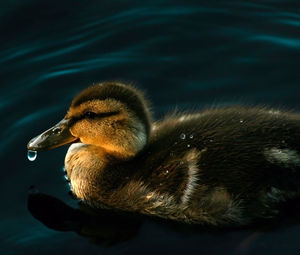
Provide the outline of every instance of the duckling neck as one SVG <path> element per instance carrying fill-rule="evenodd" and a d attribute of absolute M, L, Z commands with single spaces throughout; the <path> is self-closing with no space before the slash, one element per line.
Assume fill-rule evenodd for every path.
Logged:
<path fill-rule="evenodd" d="M 123 160 L 127 160 L 135 156 L 138 152 L 139 151 L 135 148 L 131 146 L 114 146 L 110 144 L 106 145 L 102 145 L 102 150 L 106 155 L 110 155 L 118 159 Z"/>

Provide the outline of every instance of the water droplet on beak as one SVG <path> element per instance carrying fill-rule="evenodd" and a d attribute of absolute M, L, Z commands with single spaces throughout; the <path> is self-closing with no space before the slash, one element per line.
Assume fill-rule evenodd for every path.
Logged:
<path fill-rule="evenodd" d="M 27 157 L 29 161 L 34 161 L 37 157 L 37 151 L 28 150 Z"/>

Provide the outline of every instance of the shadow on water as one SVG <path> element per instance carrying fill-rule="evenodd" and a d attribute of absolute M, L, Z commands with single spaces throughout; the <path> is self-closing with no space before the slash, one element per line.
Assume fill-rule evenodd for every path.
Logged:
<path fill-rule="evenodd" d="M 121 242 L 125 242 L 135 237 L 142 225 L 146 222 L 157 223 L 167 229 L 187 235 L 194 235 L 198 233 L 208 233 L 216 236 L 229 233 L 231 231 L 247 231 L 248 235 L 238 243 L 232 251 L 236 252 L 237 254 L 246 253 L 248 249 L 258 238 L 266 233 L 279 230 L 283 231 L 296 224 L 300 224 L 300 198 L 295 199 L 284 202 L 279 206 L 280 212 L 279 216 L 274 219 L 261 219 L 256 221 L 250 225 L 239 227 L 229 227 L 223 228 L 192 225 L 170 221 L 158 218 L 152 218 L 140 215 L 108 210 L 104 210 L 92 211 L 95 210 L 82 205 L 78 208 L 72 208 L 57 198 L 39 192 L 35 188 L 30 187 L 27 206 L 32 216 L 49 228 L 58 231 L 71 231 L 75 232 L 84 238 L 90 239 L 94 244 L 108 246 L 116 245 Z"/>

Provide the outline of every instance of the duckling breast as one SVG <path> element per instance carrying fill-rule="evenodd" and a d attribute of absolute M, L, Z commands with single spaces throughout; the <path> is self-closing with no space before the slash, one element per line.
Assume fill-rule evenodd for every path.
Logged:
<path fill-rule="evenodd" d="M 105 161 L 104 152 L 101 148 L 94 146 L 81 143 L 73 143 L 69 148 L 65 158 L 65 168 L 67 172 L 68 179 L 70 180 L 70 187 L 72 191 L 79 199 L 88 200 L 92 199 L 98 192 L 99 194 L 98 188 L 99 189 L 98 181 L 100 178 L 101 173 L 101 169 L 105 166 Z"/>

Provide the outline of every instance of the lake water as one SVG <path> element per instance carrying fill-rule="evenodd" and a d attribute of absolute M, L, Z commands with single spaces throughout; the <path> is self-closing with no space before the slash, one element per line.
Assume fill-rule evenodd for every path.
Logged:
<path fill-rule="evenodd" d="M 40 153 L 34 162 L 27 161 L 26 145 L 29 139 L 51 126 L 63 117 L 72 98 L 78 91 L 93 83 L 106 80 L 118 80 L 130 82 L 147 92 L 157 119 L 176 107 L 180 109 L 203 108 L 213 105 L 229 105 L 234 104 L 263 105 L 300 110 L 300 64 L 300 5 L 298 1 L 278 0 L 243 1 L 179 1 L 175 0 L 113 1 L 109 0 L 73 1 L 2 0 L 0 4 L 0 46 L 0 71 L 1 83 L 0 104 L 1 128 L 0 137 L 1 179 L 0 192 L 1 196 L 0 243 L 1 254 L 61 254 L 65 253 L 80 254 L 162 254 L 166 253 L 179 254 L 264 254 L 300 254 L 299 240 L 300 224 L 264 233 L 254 232 L 249 230 L 214 233 L 201 232 L 190 234 L 173 231 L 155 223 L 145 223 L 135 238 L 111 247 L 98 246 L 73 233 L 63 233 L 50 230 L 31 217 L 26 208 L 27 187 L 34 184 L 43 192 L 59 197 L 69 204 L 75 204 L 67 195 L 67 189 L 61 173 L 66 148 Z"/>

